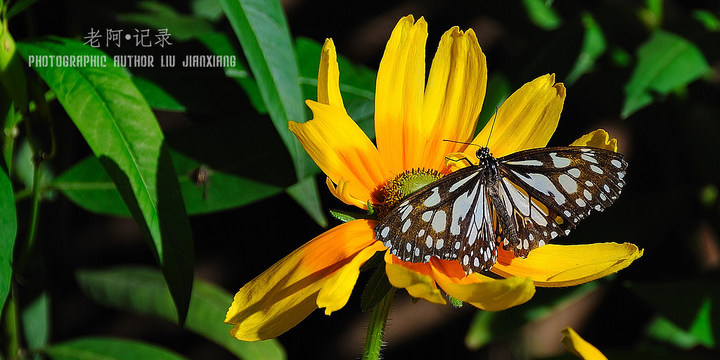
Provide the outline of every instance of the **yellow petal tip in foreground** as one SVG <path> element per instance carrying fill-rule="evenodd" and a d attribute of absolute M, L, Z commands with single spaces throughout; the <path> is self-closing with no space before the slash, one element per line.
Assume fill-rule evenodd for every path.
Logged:
<path fill-rule="evenodd" d="M 562 343 L 569 352 L 584 360 L 607 360 L 607 357 L 595 347 L 577 334 L 578 333 L 569 327 L 561 331 L 563 335 Z"/>

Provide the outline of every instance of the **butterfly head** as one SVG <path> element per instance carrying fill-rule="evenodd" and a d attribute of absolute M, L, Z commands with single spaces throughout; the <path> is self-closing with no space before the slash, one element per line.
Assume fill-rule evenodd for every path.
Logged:
<path fill-rule="evenodd" d="M 482 163 L 492 158 L 493 157 L 488 147 L 481 147 L 476 151 L 476 155 L 481 164 Z"/>

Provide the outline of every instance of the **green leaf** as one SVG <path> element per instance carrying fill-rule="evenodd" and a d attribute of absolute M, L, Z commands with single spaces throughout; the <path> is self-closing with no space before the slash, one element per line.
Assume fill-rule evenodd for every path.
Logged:
<path fill-rule="evenodd" d="M 150 269 L 134 267 L 122 267 L 106 270 L 79 270 L 76 275 L 80 288 L 93 300 L 116 309 L 157 317 L 172 321 L 176 315 L 171 311 L 172 301 L 159 273 Z M 229 335 L 230 325 L 222 322 L 232 301 L 232 294 L 199 279 L 194 285 L 185 328 L 214 342 L 242 359 L 285 359 L 284 350 L 276 340 L 249 342 L 238 341 Z"/>
<path fill-rule="evenodd" d="M 11 6 L 7 12 L 6 17 L 6 19 L 9 19 L 25 10 L 27 8 L 34 4 L 34 3 L 38 1 L 39 0 L 19 0 L 17 1 L 13 1 Z"/>
<path fill-rule="evenodd" d="M 662 341 L 671 343 L 676 346 L 685 349 L 690 349 L 700 344 L 700 341 L 694 336 L 685 330 L 679 327 L 665 317 L 659 316 L 656 316 L 648 326 L 647 333 L 649 337 Z"/>
<path fill-rule="evenodd" d="M 268 111 L 273 124 L 289 153 L 294 165 L 299 188 L 304 188 L 310 191 L 317 188 L 313 180 L 305 180 L 305 178 L 319 171 L 317 167 L 288 128 L 288 121 L 304 121 L 306 116 L 301 88 L 298 80 L 299 74 L 288 26 L 279 0 L 221 0 L 222 7 L 237 36 Z M 316 194 L 311 193 L 300 196 L 289 189 L 291 196 L 321 225 L 326 223 Z M 312 181 L 312 185 L 308 185 L 308 181 Z"/>
<path fill-rule="evenodd" d="M 317 223 L 322 227 L 327 227 L 328 221 L 321 205 L 317 183 L 314 177 L 308 177 L 286 188 L 288 195 L 294 199 L 313 219 Z"/>
<path fill-rule="evenodd" d="M 368 312 L 378 305 L 380 302 L 393 288 L 386 275 L 385 266 L 380 265 L 376 268 L 368 282 L 361 296 L 361 310 L 364 312 Z"/>
<path fill-rule="evenodd" d="M 544 0 L 523 0 L 523 3 L 532 23 L 544 30 L 555 30 L 561 25 L 562 21 L 555 11 L 551 7 L 549 3 Z"/>
<path fill-rule="evenodd" d="M 340 87 L 345 107 L 350 116 L 370 138 L 374 139 L 374 96 L 377 73 L 363 66 L 354 64 L 338 54 L 338 63 L 340 74 Z M 317 99 L 317 78 L 322 45 L 314 40 L 303 38 L 297 38 L 295 47 L 295 51 L 300 70 L 300 81 L 302 85 L 304 97 L 308 99 Z"/>
<path fill-rule="evenodd" d="M 25 76 L 24 67 L 25 67 L 17 53 L 16 48 L 17 45 L 9 31 L 7 19 L 0 19 L 0 85 L 5 89 L 12 99 L 17 110 L 23 113 L 27 114 L 29 105 L 27 84 Z"/>
<path fill-rule="evenodd" d="M 592 70 L 596 60 L 606 51 L 607 46 L 603 31 L 593 17 L 591 13 L 583 13 L 582 20 L 585 28 L 585 32 L 581 50 L 575 64 L 565 80 L 566 84 L 570 85 L 574 83 L 584 74 Z"/>
<path fill-rule="evenodd" d="M 663 14 L 663 0 L 645 0 L 646 7 L 640 9 L 638 14 L 640 18 L 648 27 L 652 29 L 659 28 L 662 22 Z"/>
<path fill-rule="evenodd" d="M 181 323 L 187 310 L 193 277 L 193 247 L 192 238 L 179 187 L 163 134 L 152 111 L 123 69 L 114 67 L 109 57 L 101 51 L 67 39 L 53 38 L 48 40 L 19 44 L 22 53 L 27 59 L 31 56 L 77 56 L 82 55 L 106 57 L 108 67 L 40 67 L 34 68 L 56 95 L 58 100 L 75 124 L 94 153 L 113 180 L 134 218 L 141 228 L 145 232 L 171 291 Z"/>
<path fill-rule="evenodd" d="M 716 328 L 720 322 L 720 285 L 712 281 L 695 280 L 691 281 L 641 284 L 633 283 L 626 284 L 631 290 L 646 302 L 662 316 L 681 328 L 699 342 L 709 347 L 715 347 L 720 341 L 720 328 Z M 667 294 L 682 294 L 682 296 L 673 296 Z"/>
<path fill-rule="evenodd" d="M 46 346 L 50 337 L 50 298 L 47 292 L 42 292 L 29 304 L 22 309 L 22 321 L 24 338 L 29 349 L 34 350 L 39 349 Z"/>
<path fill-rule="evenodd" d="M 706 74 L 710 69 L 700 50 L 692 43 L 674 34 L 662 31 L 656 31 L 649 40 L 639 48 L 637 56 L 637 65 L 625 89 L 626 97 L 621 116 L 625 118 L 642 108 L 650 104 L 653 100 L 653 94 L 665 95 L 675 89 L 686 85 Z"/>
<path fill-rule="evenodd" d="M 295 166 L 298 179 L 302 179 L 314 172 L 315 166 L 288 128 L 288 121 L 302 121 L 306 118 L 301 88 L 298 80 L 299 74 L 288 26 L 279 0 L 220 0 L 223 9 L 239 40 L 250 68 L 259 88 L 273 123 L 289 152 Z"/>
<path fill-rule="evenodd" d="M 132 81 L 146 100 L 149 106 L 154 109 L 183 112 L 186 111 L 186 107 L 160 86 L 151 80 L 137 76 L 133 76 Z"/>
<path fill-rule="evenodd" d="M 55 360 L 135 360 L 142 359 L 165 360 L 181 360 L 186 358 L 171 351 L 157 346 L 137 341 L 98 337 L 88 337 L 77 339 L 54 345 L 42 351 Z"/>
<path fill-rule="evenodd" d="M 195 15 L 199 17 L 205 18 L 212 21 L 216 21 L 222 18 L 223 14 L 222 8 L 218 0 L 191 0 L 191 7 Z"/>
<path fill-rule="evenodd" d="M 178 179 L 187 213 L 191 215 L 204 214 L 239 207 L 281 193 L 283 188 L 278 186 L 215 169 L 196 161 L 177 152 L 171 150 L 171 156 L 178 175 Z M 95 157 L 91 156 L 81 161 L 56 178 L 51 188 L 59 190 L 74 203 L 89 211 L 103 214 L 121 216 L 129 216 L 130 214 L 112 180 Z"/>
<path fill-rule="evenodd" d="M 4 306 L 10 291 L 13 272 L 12 266 L 13 256 L 13 252 L 17 229 L 17 223 L 14 197 L 12 185 L 5 171 L 0 167 L 0 215 L 0 254 L 0 312 Z"/>
<path fill-rule="evenodd" d="M 716 32 L 720 31 L 720 19 L 716 15 L 711 12 L 707 10 L 701 9 L 693 10 L 692 17 L 699 22 L 704 26 L 706 30 Z"/>

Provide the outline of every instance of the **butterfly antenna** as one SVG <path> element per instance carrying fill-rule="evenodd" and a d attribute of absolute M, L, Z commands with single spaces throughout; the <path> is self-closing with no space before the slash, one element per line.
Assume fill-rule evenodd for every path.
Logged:
<path fill-rule="evenodd" d="M 498 110 L 499 109 L 496 105 L 496 109 L 491 126 L 490 132 L 485 146 L 487 148 L 489 144 L 490 137 L 493 131 L 495 122 L 497 118 Z"/>

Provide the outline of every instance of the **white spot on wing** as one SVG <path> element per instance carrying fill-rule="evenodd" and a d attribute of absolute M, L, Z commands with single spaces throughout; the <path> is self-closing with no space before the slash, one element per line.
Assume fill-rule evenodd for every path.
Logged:
<path fill-rule="evenodd" d="M 581 158 L 586 161 L 594 164 L 598 164 L 598 163 L 594 156 L 593 156 L 588 153 L 583 153 L 585 154 L 581 154 Z"/>
<path fill-rule="evenodd" d="M 551 153 L 549 154 L 553 162 L 553 165 L 557 168 L 563 168 L 568 166 L 572 163 L 570 159 L 558 156 L 557 155 L 556 153 Z"/>
<path fill-rule="evenodd" d="M 530 159 L 527 160 L 511 161 L 505 163 L 510 165 L 529 166 L 542 166 L 543 162 L 538 160 Z"/>
<path fill-rule="evenodd" d="M 562 174 L 558 176 L 558 180 L 561 185 L 566 192 L 570 194 L 572 194 L 576 192 L 578 188 L 577 184 L 575 180 L 569 176 L 565 174 Z"/>
<path fill-rule="evenodd" d="M 441 200 L 441 198 L 439 194 L 439 189 L 440 188 L 436 187 L 431 190 L 432 194 L 424 201 L 423 205 L 427 207 L 431 207 L 437 205 Z"/>
<path fill-rule="evenodd" d="M 411 205 L 406 205 L 402 212 L 401 216 L 401 220 L 405 220 L 408 217 L 411 212 L 413 208 L 413 206 Z"/>
<path fill-rule="evenodd" d="M 449 192 L 453 192 L 475 177 L 480 173 L 476 172 L 460 180 L 455 183 L 450 187 Z"/>
<path fill-rule="evenodd" d="M 403 224 L 401 230 L 404 233 L 408 230 L 411 224 L 411 219 L 407 219 Z"/>
<path fill-rule="evenodd" d="M 522 174 L 514 171 L 512 172 L 521 178 L 526 184 L 532 187 L 546 195 L 553 197 L 557 204 L 560 205 L 564 204 L 566 201 L 565 196 L 558 190 L 550 179 L 546 176 L 542 174 L 536 173 Z"/>
<path fill-rule="evenodd" d="M 446 226 L 446 215 L 445 211 L 442 210 L 438 210 L 435 214 L 432 221 L 432 227 L 434 231 L 439 233 L 440 232 L 444 230 Z"/>

